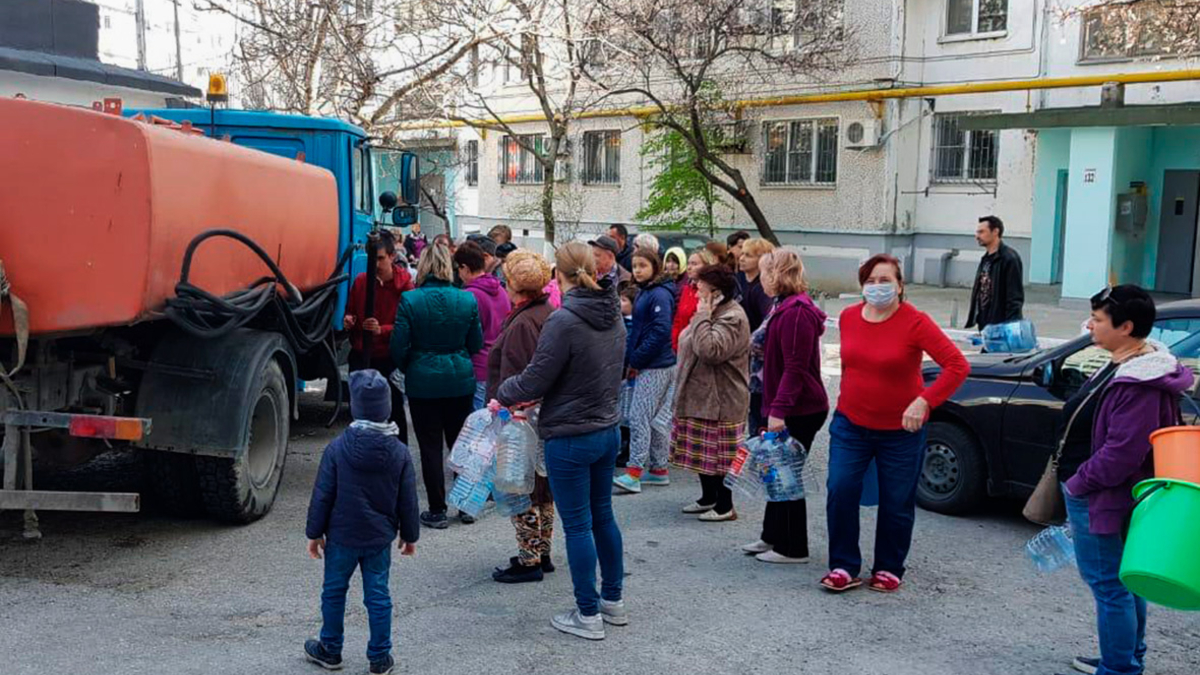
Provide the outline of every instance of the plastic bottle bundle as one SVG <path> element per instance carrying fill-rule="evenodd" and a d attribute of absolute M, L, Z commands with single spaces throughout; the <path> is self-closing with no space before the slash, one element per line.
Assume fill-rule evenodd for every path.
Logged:
<path fill-rule="evenodd" d="M 548 476 L 545 459 L 545 442 L 538 434 L 537 449 L 535 457 L 535 475 L 543 478 Z M 540 406 L 535 406 L 528 409 L 526 412 L 529 424 L 536 434 L 538 430 L 538 421 L 540 414 Z"/>
<path fill-rule="evenodd" d="M 1031 321 L 1024 319 L 1015 321 L 985 326 L 981 333 L 982 344 L 989 353 L 1023 353 L 1031 351 L 1037 347 L 1036 331 Z"/>
<path fill-rule="evenodd" d="M 1074 547 L 1069 526 L 1065 525 L 1048 527 L 1033 537 L 1026 545 L 1026 551 L 1036 569 L 1040 572 L 1045 573 L 1053 572 L 1069 564 L 1075 564 L 1076 560 Z"/>
<path fill-rule="evenodd" d="M 537 437 L 523 412 L 512 413 L 506 410 L 500 410 L 499 417 L 502 423 L 496 442 L 496 475 L 495 486 L 498 491 L 513 494 L 529 494 L 533 491 L 537 448 Z"/>
<path fill-rule="evenodd" d="M 473 480 L 477 480 L 491 463 L 495 452 L 497 434 L 500 424 L 499 418 L 485 407 L 468 416 L 450 454 L 449 463 L 460 475 L 464 474 Z"/>
<path fill-rule="evenodd" d="M 759 452 L 759 470 L 766 494 L 767 501 L 776 502 L 797 500 L 805 496 L 803 480 L 803 468 L 806 454 L 798 443 L 793 444 L 785 433 L 767 432 L 763 434 Z"/>
<path fill-rule="evenodd" d="M 489 464 L 486 469 L 478 479 L 473 479 L 465 474 L 460 474 L 456 479 L 447 500 L 449 504 L 473 517 L 478 518 L 487 504 L 488 496 L 492 493 L 495 473 L 494 464 Z"/>
<path fill-rule="evenodd" d="M 759 457 L 762 441 L 761 437 L 752 437 L 739 444 L 734 459 L 724 480 L 724 485 L 732 491 L 755 500 L 762 501 L 766 499 L 766 493 L 759 468 Z"/>
<path fill-rule="evenodd" d="M 516 495 L 498 491 L 494 491 L 493 495 L 495 500 L 497 513 L 503 516 L 510 517 L 524 513 L 530 509 L 532 505 L 531 499 L 528 494 Z"/>

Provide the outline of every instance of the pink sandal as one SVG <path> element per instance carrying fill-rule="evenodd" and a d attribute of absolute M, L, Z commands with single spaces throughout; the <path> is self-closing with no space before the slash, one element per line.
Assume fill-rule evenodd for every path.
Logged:
<path fill-rule="evenodd" d="M 883 571 L 877 571 L 872 576 L 868 584 L 869 590 L 885 593 L 893 593 L 897 591 L 901 588 L 903 582 L 900 578 L 889 572 Z"/>
<path fill-rule="evenodd" d="M 831 571 L 822 578 L 820 585 L 827 590 L 832 592 L 839 593 L 847 591 L 861 586 L 863 582 L 862 578 L 852 577 L 846 570 L 838 568 Z"/>

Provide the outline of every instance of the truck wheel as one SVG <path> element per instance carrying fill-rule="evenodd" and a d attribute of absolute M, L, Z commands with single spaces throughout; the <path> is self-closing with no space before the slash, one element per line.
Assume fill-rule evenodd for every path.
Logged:
<path fill-rule="evenodd" d="M 986 464 L 982 449 L 971 433 L 955 423 L 936 422 L 929 425 L 923 462 L 917 490 L 917 503 L 925 510 L 952 515 L 965 514 L 975 508 L 986 495 Z"/>
<path fill-rule="evenodd" d="M 147 451 L 143 453 L 147 470 L 150 502 L 153 507 L 173 516 L 190 518 L 205 515 L 205 505 L 200 492 L 194 456 L 152 451 Z"/>
<path fill-rule="evenodd" d="M 234 459 L 203 457 L 195 458 L 200 490 L 208 514 L 219 520 L 236 523 L 250 523 L 266 515 L 272 506 L 279 488 L 286 457 L 290 428 L 288 384 L 278 363 L 271 359 L 263 369 L 259 393 L 249 418 L 249 443 L 246 451 Z"/>

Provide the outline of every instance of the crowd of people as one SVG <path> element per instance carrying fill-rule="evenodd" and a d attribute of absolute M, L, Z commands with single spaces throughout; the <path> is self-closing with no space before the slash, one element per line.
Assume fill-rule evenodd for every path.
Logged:
<path fill-rule="evenodd" d="M 372 530 L 339 540 L 335 525 L 346 516 L 329 500 L 330 486 L 353 480 L 354 465 L 378 447 L 358 438 L 367 431 L 407 438 L 402 407 L 406 397 L 419 449 L 428 507 L 417 515 L 410 461 L 402 443 L 389 476 L 372 476 L 406 495 L 387 504 L 365 497 L 400 532 L 402 551 L 411 555 L 419 527 L 447 528 L 446 457 L 470 413 L 487 405 L 518 408 L 541 404 L 537 431 L 545 446 L 545 474 L 537 476 L 529 510 L 512 517 L 518 552 L 492 574 L 501 583 L 537 582 L 554 570 L 552 543 L 556 517 L 561 521 L 576 607 L 551 619 L 558 630 L 588 639 L 603 639 L 606 625 L 626 625 L 622 536 L 613 511 L 613 493 L 639 495 L 645 487 L 669 485 L 673 468 L 699 475 L 699 495 L 680 510 L 708 524 L 738 520 L 736 505 L 724 480 L 744 439 L 765 432 L 784 433 L 808 449 L 828 421 L 830 441 L 826 504 L 828 567 L 818 584 L 838 594 L 861 586 L 887 594 L 902 589 L 915 518 L 916 494 L 930 413 L 953 394 L 970 372 L 966 359 L 933 320 L 906 300 L 902 262 L 889 254 L 872 255 L 857 271 L 862 300 L 844 309 L 838 319 L 842 373 L 839 398 L 832 407 L 820 369 L 826 315 L 809 295 L 801 252 L 740 232 L 692 251 L 661 249 L 657 238 L 616 225 L 593 241 L 561 244 L 552 260 L 513 245 L 506 226 L 456 244 L 447 236 L 408 238 L 403 248 L 418 255 L 415 278 L 393 258 L 398 246 L 385 235 L 373 274 L 356 279 L 344 323 L 352 342 L 352 426 L 341 450 L 326 451 L 309 515 L 310 553 L 327 549 L 325 629 L 305 647 L 309 658 L 328 666 L 340 652 L 347 565 L 375 569 L 382 563 L 370 555 L 379 533 Z M 1123 398 L 1090 399 L 1093 424 L 1077 427 L 1058 466 L 1078 542 L 1096 542 L 1079 568 L 1097 596 L 1104 663 L 1142 663 L 1145 605 L 1112 589 L 1121 546 L 1117 521 L 1132 508 L 1127 488 L 1144 471 L 1149 445 L 1141 426 L 1170 423 L 1171 398 L 1191 376 L 1163 349 L 1145 341 L 1154 305 L 1140 288 L 1121 286 L 1092 299 L 1096 344 L 1113 352 L 1115 365 L 1084 390 L 1113 385 Z M 767 503 L 760 535 L 740 549 L 763 563 L 796 564 L 809 562 L 808 507 L 802 499 Z M 981 219 L 981 243 L 991 255 L 973 294 L 972 315 L 981 324 L 1020 314 L 1021 295 L 1010 284 L 1021 265 L 999 241 L 996 223 Z M 870 465 L 879 468 L 878 526 L 868 576 L 859 545 L 860 501 Z M 372 673 L 391 643 L 376 632 L 378 601 L 370 616 Z M 628 460 L 618 473 L 622 426 L 628 426 Z M 926 354 L 941 367 L 929 384 L 921 374 Z M 365 284 L 376 283 L 374 312 L 366 313 Z M 1143 374 L 1168 381 L 1147 394 Z M 1139 672 L 1111 666 L 1104 673 Z M 1140 423 L 1136 439 L 1124 432 Z"/>

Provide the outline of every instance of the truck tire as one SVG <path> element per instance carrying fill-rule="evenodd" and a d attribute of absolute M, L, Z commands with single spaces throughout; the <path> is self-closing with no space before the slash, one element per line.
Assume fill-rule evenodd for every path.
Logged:
<path fill-rule="evenodd" d="M 149 485 L 150 506 L 173 516 L 189 518 L 203 516 L 206 511 L 204 501 L 200 491 L 194 456 L 152 451 L 143 452 Z"/>
<path fill-rule="evenodd" d="M 285 463 L 290 429 L 288 383 L 278 362 L 273 359 L 266 361 L 261 377 L 259 392 L 249 416 L 249 444 L 245 452 L 236 458 L 196 457 L 195 462 L 199 480 L 199 489 L 208 514 L 218 520 L 234 523 L 249 523 L 263 517 L 270 511 L 278 491 Z"/>
<path fill-rule="evenodd" d="M 968 430 L 957 424 L 946 422 L 934 422 L 929 425 L 923 462 L 917 490 L 917 504 L 926 510 L 949 515 L 960 515 L 968 513 L 977 507 L 986 495 L 986 462 L 982 448 L 976 439 Z"/>

